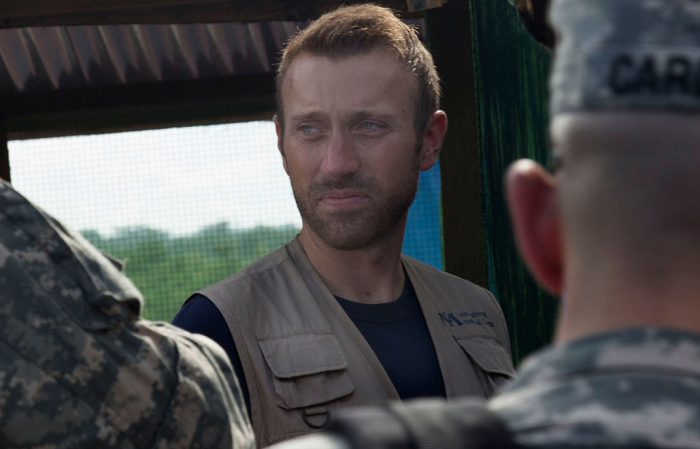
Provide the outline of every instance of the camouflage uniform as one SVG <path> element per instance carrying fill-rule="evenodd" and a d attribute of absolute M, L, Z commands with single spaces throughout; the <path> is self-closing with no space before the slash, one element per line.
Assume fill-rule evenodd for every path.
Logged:
<path fill-rule="evenodd" d="M 541 351 L 531 357 L 520 367 L 517 379 L 490 402 L 490 408 L 504 418 L 520 444 L 527 447 L 635 447 L 700 448 L 700 336 L 669 329 L 629 329 L 590 337 Z"/>
<path fill-rule="evenodd" d="M 0 182 L 0 448 L 190 448 L 254 448 L 253 438 L 239 388 L 223 350 L 205 337 L 193 335 L 164 323 L 154 323 L 138 318 L 142 300 L 134 285 L 122 274 L 118 263 L 105 257 L 79 235 L 69 230 L 30 203 L 4 182 Z"/>

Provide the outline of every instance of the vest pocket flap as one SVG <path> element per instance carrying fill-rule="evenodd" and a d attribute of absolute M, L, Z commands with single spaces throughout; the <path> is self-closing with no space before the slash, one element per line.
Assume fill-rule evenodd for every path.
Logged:
<path fill-rule="evenodd" d="M 271 370 L 276 377 L 283 379 L 343 369 L 347 368 L 347 362 L 338 342 L 332 334 L 307 334 L 267 340 L 263 340 L 258 342 L 264 356 Z"/>
<path fill-rule="evenodd" d="M 490 338 L 474 337 L 463 339 L 457 339 L 458 343 L 479 367 L 484 371 L 488 373 L 496 373 L 511 377 L 515 374 L 510 357 L 506 349 L 495 340 Z"/>
<path fill-rule="evenodd" d="M 284 379 L 274 378 L 274 386 L 275 392 L 278 399 L 278 406 L 285 409 L 297 409 L 312 406 L 325 404 L 350 395 L 354 390 L 354 386 L 350 378 L 345 370 L 336 370 L 315 374 L 302 376 L 290 379 Z"/>
<path fill-rule="evenodd" d="M 324 404 L 350 395 L 354 390 L 354 385 L 346 371 L 347 362 L 338 342 L 332 334 L 311 334 L 259 341 L 260 348 L 274 376 L 273 381 L 279 407 L 286 409 L 295 409 Z"/>

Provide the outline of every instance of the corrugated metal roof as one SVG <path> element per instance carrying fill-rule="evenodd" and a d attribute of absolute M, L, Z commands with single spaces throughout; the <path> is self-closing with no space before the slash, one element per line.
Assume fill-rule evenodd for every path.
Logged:
<path fill-rule="evenodd" d="M 0 94 L 88 87 L 246 75 L 272 72 L 280 51 L 288 36 L 296 31 L 301 22 L 240 23 L 212 24 L 71 26 L 10 29 L 0 29 Z"/>
<path fill-rule="evenodd" d="M 174 25 L 105 25 L 0 29 L 0 95 L 7 94 L 141 83 L 249 75 L 273 72 L 281 49 L 289 36 L 309 22 L 262 22 L 255 23 L 178 24 Z M 424 30 L 424 19 L 411 19 L 405 22 Z"/>

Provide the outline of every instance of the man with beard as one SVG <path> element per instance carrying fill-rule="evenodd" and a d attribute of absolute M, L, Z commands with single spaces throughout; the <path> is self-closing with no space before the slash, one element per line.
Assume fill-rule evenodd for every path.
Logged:
<path fill-rule="evenodd" d="M 434 166 L 446 130 L 447 118 L 439 108 L 439 80 L 429 53 L 417 37 L 416 30 L 404 24 L 390 10 L 372 5 L 343 7 L 321 17 L 288 43 L 278 70 L 278 114 L 275 118 L 279 149 L 304 223 L 297 239 L 222 282 L 199 291 L 185 305 L 173 323 L 214 338 L 228 351 L 243 386 L 259 447 L 324 427 L 336 409 L 359 405 L 384 404 L 390 400 L 429 396 L 447 397 L 472 396 L 489 397 L 512 372 L 508 334 L 500 307 L 489 291 L 400 254 L 408 210 L 416 193 L 419 172 Z"/>
<path fill-rule="evenodd" d="M 567 298 L 559 314 L 554 344 L 530 356 L 519 368 L 515 380 L 484 406 L 475 405 L 472 399 L 457 401 L 416 401 L 409 405 L 355 409 L 332 424 L 330 432 L 283 443 L 274 449 L 524 448 L 571 449 L 653 448 L 700 449 L 700 207 L 700 104 L 697 69 L 700 58 L 700 0 L 552 0 L 549 19 L 559 37 L 550 82 L 550 123 L 555 169 L 553 175 L 531 160 L 516 161 L 508 171 L 506 182 L 513 224 L 523 259 L 542 287 Z"/>

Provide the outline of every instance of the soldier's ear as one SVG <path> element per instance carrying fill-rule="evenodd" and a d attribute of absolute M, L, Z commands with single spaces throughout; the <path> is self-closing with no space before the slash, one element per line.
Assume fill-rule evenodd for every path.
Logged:
<path fill-rule="evenodd" d="M 562 235 L 560 209 L 558 201 L 556 183 L 553 177 L 535 162 L 528 160 L 521 160 L 515 162 L 509 169 L 505 179 L 509 208 L 520 253 L 527 267 L 542 287 L 556 295 L 562 294 L 564 272 Z"/>
<path fill-rule="evenodd" d="M 421 171 L 426 171 L 433 167 L 439 154 L 447 129 L 447 117 L 444 111 L 438 110 L 429 118 L 423 138 L 421 153 L 419 157 L 419 166 Z"/>
<path fill-rule="evenodd" d="M 279 120 L 278 115 L 275 114 L 273 117 L 274 122 L 277 136 L 277 146 L 280 153 L 282 157 L 284 170 L 289 175 L 287 163 L 283 147 L 283 132 L 282 127 Z"/>

